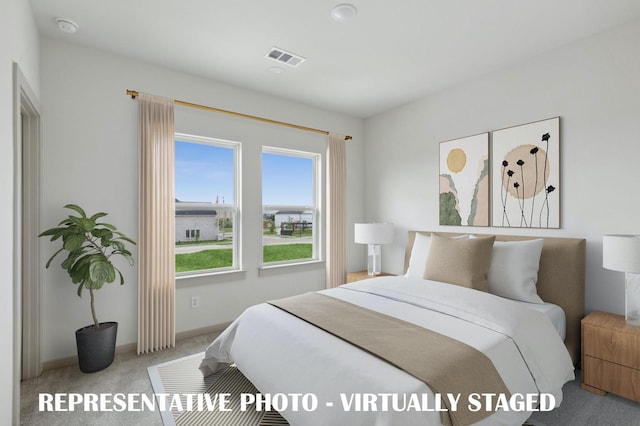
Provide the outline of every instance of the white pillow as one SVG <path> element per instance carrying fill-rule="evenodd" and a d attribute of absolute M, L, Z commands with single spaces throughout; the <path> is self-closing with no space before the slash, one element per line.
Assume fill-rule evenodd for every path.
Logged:
<path fill-rule="evenodd" d="M 520 241 L 495 241 L 492 252 L 492 259 L 487 278 L 487 286 L 490 293 L 503 297 L 531 303 L 544 303 L 537 293 L 536 285 L 538 277 L 538 272 L 541 253 L 544 243 L 543 239 Z"/>
<path fill-rule="evenodd" d="M 409 277 L 415 277 L 423 279 L 430 247 L 431 243 L 431 239 L 430 235 L 420 233 L 416 233 L 414 243 L 412 247 L 408 268 L 404 276 Z M 461 235 L 453 238 L 462 239 L 466 239 L 470 237 L 467 235 Z"/>

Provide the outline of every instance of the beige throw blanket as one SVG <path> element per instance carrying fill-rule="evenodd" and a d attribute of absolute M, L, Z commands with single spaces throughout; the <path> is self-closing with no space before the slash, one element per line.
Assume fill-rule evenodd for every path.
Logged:
<path fill-rule="evenodd" d="M 461 394 L 457 410 L 442 413 L 441 419 L 444 425 L 469 425 L 489 416 L 493 412 L 483 410 L 474 412 L 468 409 L 468 396 L 473 393 L 485 393 L 504 394 L 508 399 L 511 395 L 489 358 L 481 352 L 466 344 L 449 337 L 404 321 L 328 296 L 317 293 L 309 293 L 269 302 L 273 306 L 277 307 L 378 357 L 424 382 L 436 393 L 441 394 L 447 409 L 451 408 L 446 394 Z"/>

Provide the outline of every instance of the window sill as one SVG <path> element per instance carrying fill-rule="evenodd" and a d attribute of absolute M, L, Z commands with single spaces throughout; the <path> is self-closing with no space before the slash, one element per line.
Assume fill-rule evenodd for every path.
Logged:
<path fill-rule="evenodd" d="M 245 275 L 247 271 L 239 269 L 229 269 L 231 270 L 215 271 L 207 271 L 192 273 L 194 274 L 176 275 L 175 278 L 176 282 L 185 280 L 220 276 L 223 277 L 232 277 L 238 275 Z"/>
<path fill-rule="evenodd" d="M 264 265 L 258 268 L 259 272 L 259 276 L 266 276 L 273 275 L 281 273 L 292 272 L 316 270 L 325 268 L 325 260 L 311 260 L 309 261 L 304 261 L 293 263 L 283 263 Z"/>

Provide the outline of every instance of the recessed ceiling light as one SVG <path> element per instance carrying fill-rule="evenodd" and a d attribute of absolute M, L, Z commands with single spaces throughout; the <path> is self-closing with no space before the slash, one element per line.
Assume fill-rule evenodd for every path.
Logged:
<path fill-rule="evenodd" d="M 72 34 L 76 32 L 79 29 L 78 24 L 68 19 L 58 18 L 57 17 L 56 22 L 57 26 L 59 30 L 63 32 Z"/>
<path fill-rule="evenodd" d="M 350 20 L 354 18 L 357 14 L 357 10 L 355 6 L 351 4 L 346 3 L 340 4 L 334 7 L 331 12 L 331 15 L 334 20 L 341 22 L 345 22 Z"/>

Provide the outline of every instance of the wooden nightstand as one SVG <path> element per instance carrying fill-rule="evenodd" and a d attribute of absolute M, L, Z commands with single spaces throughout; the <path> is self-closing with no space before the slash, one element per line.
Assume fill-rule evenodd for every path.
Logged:
<path fill-rule="evenodd" d="M 623 316 L 602 312 L 593 312 L 581 321 L 582 337 L 582 389 L 601 395 L 605 395 L 610 392 L 640 403 L 640 327 L 627 325 Z"/>
<path fill-rule="evenodd" d="M 347 275 L 347 283 L 349 283 L 365 279 L 372 278 L 374 278 L 368 275 L 368 271 L 364 270 L 363 271 L 351 272 L 350 271 Z M 385 276 L 394 276 L 394 274 L 386 273 L 382 272 L 382 273 L 376 276 L 376 277 Z"/>

